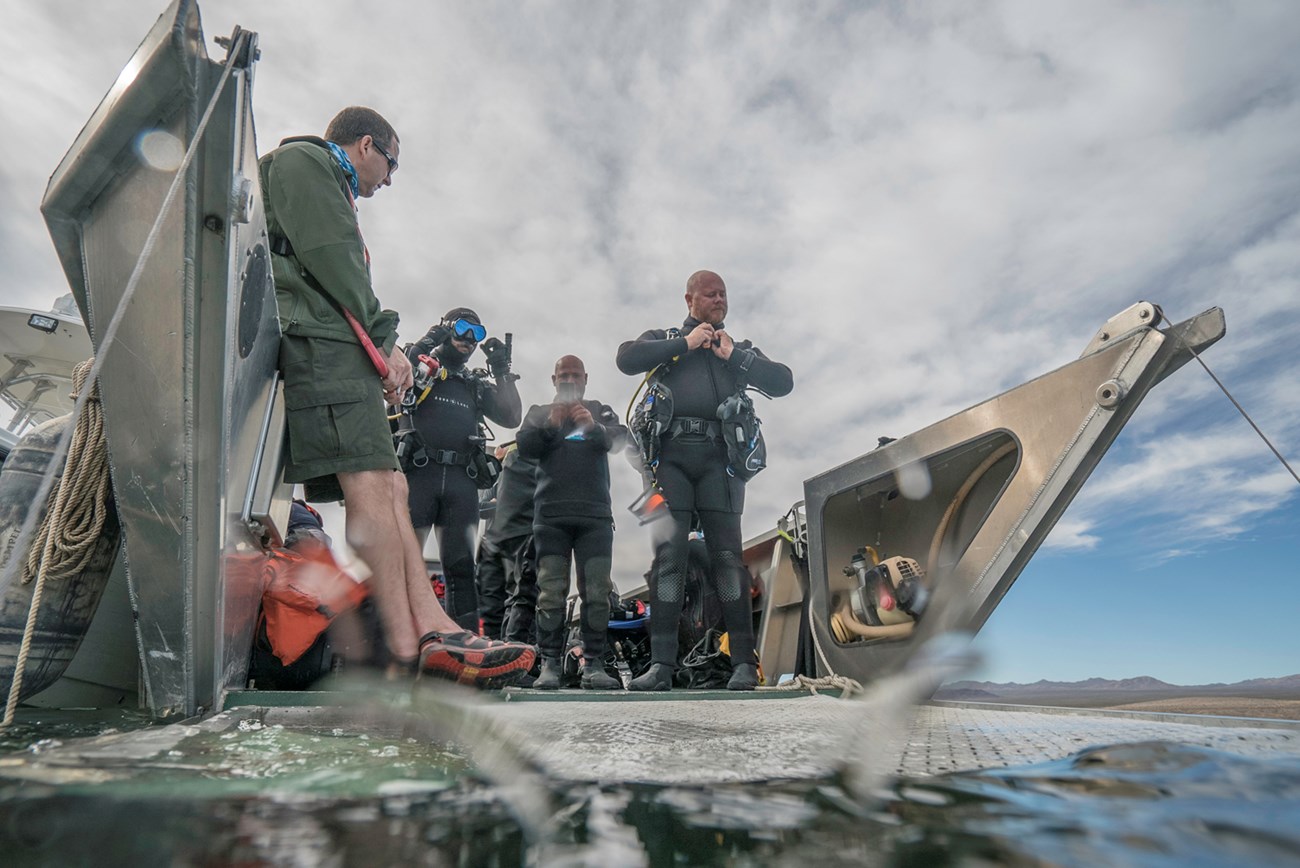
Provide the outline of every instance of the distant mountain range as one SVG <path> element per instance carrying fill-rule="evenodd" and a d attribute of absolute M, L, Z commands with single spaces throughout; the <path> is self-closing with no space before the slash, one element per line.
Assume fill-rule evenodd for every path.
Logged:
<path fill-rule="evenodd" d="M 1043 680 L 1028 684 L 975 681 L 957 681 L 944 685 L 934 694 L 935 699 L 971 701 L 1006 702 L 1017 704 L 1056 704 L 1094 706 L 1165 698 L 1199 696 L 1237 696 L 1257 698 L 1288 699 L 1300 698 L 1300 673 L 1284 677 L 1251 679 L 1230 684 L 1174 685 L 1147 675 L 1118 680 L 1094 678 L 1073 682 L 1062 682 Z"/>

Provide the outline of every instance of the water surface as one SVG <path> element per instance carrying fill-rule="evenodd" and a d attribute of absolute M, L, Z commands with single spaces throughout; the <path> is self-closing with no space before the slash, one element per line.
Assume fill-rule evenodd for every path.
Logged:
<path fill-rule="evenodd" d="M 1159 742 L 1094 748 L 1060 761 L 1013 768 L 894 780 L 863 805 L 833 780 L 702 787 L 596 786 L 546 782 L 539 795 L 545 826 L 536 835 L 517 819 L 515 795 L 479 774 L 462 751 L 412 738 L 383 737 L 340 729 L 302 730 L 248 723 L 225 733 L 198 733 L 149 761 L 99 768 L 105 774 L 55 785 L 8 779 L 0 783 L 0 851 L 5 865 L 519 865 L 937 865 L 1300 865 L 1300 759 L 1244 757 L 1197 747 Z M 48 751 L 61 739 L 145 722 L 124 714 L 94 723 L 61 711 L 62 722 L 43 715 L 40 726 L 6 732 L 0 765 Z"/>

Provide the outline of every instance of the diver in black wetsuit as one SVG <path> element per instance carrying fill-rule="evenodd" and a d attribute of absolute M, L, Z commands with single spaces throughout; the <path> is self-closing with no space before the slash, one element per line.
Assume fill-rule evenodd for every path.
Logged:
<path fill-rule="evenodd" d="M 669 367 L 660 381 L 672 394 L 673 418 L 661 441 L 655 480 L 667 501 L 673 524 L 671 535 L 660 547 L 661 568 L 651 601 L 652 667 L 630 684 L 633 690 L 670 690 L 677 657 L 678 627 L 685 585 L 688 537 L 694 512 L 698 517 L 709 555 L 711 577 L 724 613 L 734 671 L 727 687 L 747 691 L 757 686 L 749 577 L 741 558 L 741 515 L 744 504 L 745 482 L 728 472 L 728 457 L 718 418 L 718 405 L 737 392 L 738 379 L 774 397 L 786 395 L 794 388 L 791 369 L 768 359 L 747 341 L 734 342 L 723 323 L 728 309 L 725 283 L 716 273 L 700 270 L 689 278 L 685 297 L 689 313 L 677 337 L 664 330 L 651 330 L 619 347 L 616 365 L 626 374 L 643 374 L 662 364 Z"/>
<path fill-rule="evenodd" d="M 577 584 L 581 602 L 581 631 L 583 647 L 582 687 L 588 689 L 619 689 L 621 683 L 604 671 L 602 663 L 609 621 L 613 535 L 608 452 L 621 447 L 627 434 L 612 408 L 599 402 L 583 399 L 587 376 L 582 360 L 568 354 L 558 361 L 552 379 L 557 391 L 554 404 L 531 407 L 516 438 L 521 456 L 538 460 L 534 534 L 538 566 L 539 593 L 536 617 L 542 662 L 535 689 L 559 688 L 565 629 L 564 616 L 569 582 L 571 553 L 576 565 Z"/>
<path fill-rule="evenodd" d="M 479 520 L 478 486 L 467 470 L 478 446 L 472 442 L 483 416 L 508 428 L 519 425 L 523 408 L 513 374 L 509 372 L 509 347 L 495 338 L 483 343 L 492 378 L 469 371 L 465 364 L 487 334 L 477 314 L 469 308 L 455 308 L 406 351 L 414 366 L 422 354 L 433 356 L 442 365 L 430 389 L 412 413 L 412 421 L 422 440 L 429 462 L 407 470 L 411 518 L 422 547 L 431 528 L 435 529 L 446 586 L 445 609 L 462 628 L 478 634 L 479 618 L 474 565 L 475 538 Z"/>
<path fill-rule="evenodd" d="M 496 509 L 480 541 L 477 584 L 484 634 L 487 638 L 500 638 L 504 635 L 516 636 L 519 642 L 534 643 L 533 626 L 537 595 L 536 571 L 530 543 L 533 532 L 537 464 L 535 460 L 521 456 L 514 445 L 497 452 L 502 462 L 502 471 L 497 484 Z"/>

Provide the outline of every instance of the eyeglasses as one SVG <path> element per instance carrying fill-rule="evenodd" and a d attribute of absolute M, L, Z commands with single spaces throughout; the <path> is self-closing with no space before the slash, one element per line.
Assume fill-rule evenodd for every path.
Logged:
<path fill-rule="evenodd" d="M 388 172 L 386 179 L 390 177 L 398 168 L 398 161 L 394 158 L 381 146 L 372 138 L 371 145 L 386 159 L 388 167 Z"/>
<path fill-rule="evenodd" d="M 459 338 L 470 338 L 476 343 L 482 342 L 486 336 L 487 332 L 485 327 L 480 324 L 464 319 L 457 319 L 451 325 L 455 336 Z"/>

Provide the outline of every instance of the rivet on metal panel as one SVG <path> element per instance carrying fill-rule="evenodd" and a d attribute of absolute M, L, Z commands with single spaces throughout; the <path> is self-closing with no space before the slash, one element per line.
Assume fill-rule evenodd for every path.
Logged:
<path fill-rule="evenodd" d="M 1122 383 L 1117 380 L 1112 379 L 1101 384 L 1096 391 L 1096 401 L 1099 406 L 1105 409 L 1112 409 L 1118 405 L 1123 398 L 1125 391 Z"/>

